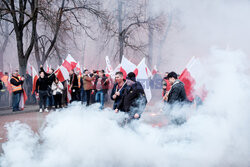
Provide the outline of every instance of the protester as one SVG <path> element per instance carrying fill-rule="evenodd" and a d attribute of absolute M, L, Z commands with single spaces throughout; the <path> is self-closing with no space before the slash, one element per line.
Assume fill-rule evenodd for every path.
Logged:
<path fill-rule="evenodd" d="M 176 73 L 174 72 L 170 72 L 167 76 L 167 80 L 168 78 L 170 85 L 171 83 L 171 88 L 168 94 L 167 101 L 170 104 L 180 103 L 184 103 L 187 102 L 186 91 L 185 93 L 184 84 L 178 79 L 177 79 L 178 77 Z"/>
<path fill-rule="evenodd" d="M 71 70 L 70 73 L 70 85 L 71 95 L 72 97 L 71 102 L 76 101 L 78 101 L 80 99 L 79 96 L 79 91 L 78 78 L 75 72 L 73 71 L 75 70 Z"/>
<path fill-rule="evenodd" d="M 48 96 L 47 95 L 47 100 L 46 102 L 49 109 L 49 110 L 52 109 L 52 108 L 54 101 L 52 93 L 52 89 L 51 88 L 52 84 L 54 81 L 56 77 L 54 73 L 54 69 L 51 69 L 51 68 L 47 71 L 49 72 L 45 72 L 45 70 L 44 70 L 42 65 L 41 64 L 40 69 L 43 73 L 44 71 L 44 75 L 47 77 L 48 81 L 48 88 L 47 92 Z"/>
<path fill-rule="evenodd" d="M 4 84 L 0 78 L 0 100 L 1 102 L 1 98 L 4 93 L 3 94 L 4 88 Z"/>
<path fill-rule="evenodd" d="M 40 77 L 38 79 L 36 83 L 36 91 L 39 96 L 39 105 L 40 109 L 39 112 L 43 112 L 43 109 L 45 112 L 49 112 L 49 111 L 47 107 L 47 103 L 48 91 L 48 77 L 46 76 L 45 75 L 43 71 L 40 71 L 39 73 Z"/>
<path fill-rule="evenodd" d="M 145 108 L 147 102 L 144 90 L 141 84 L 139 84 L 141 83 L 136 81 L 135 74 L 132 72 L 130 72 L 127 76 L 127 85 L 125 88 L 124 93 L 121 100 L 117 106 L 116 110 L 115 108 L 115 112 L 116 112 L 120 111 L 128 113 L 129 117 L 129 118 L 125 120 L 125 123 L 128 123 L 135 119 L 139 119 L 141 116 L 141 115 Z"/>
<path fill-rule="evenodd" d="M 63 108 L 62 107 L 62 98 L 63 88 L 64 88 L 62 84 L 58 79 L 59 78 L 55 78 L 55 80 L 52 84 L 52 88 L 51 86 L 53 93 L 54 101 L 55 109 L 57 109 L 58 107 L 59 104 L 59 108 Z"/>
<path fill-rule="evenodd" d="M 86 69 L 84 72 L 83 82 L 83 86 L 86 94 L 86 102 L 87 102 L 86 106 L 89 106 L 90 102 L 90 95 L 92 88 L 92 82 L 94 79 L 93 75 L 91 78 L 89 71 Z"/>
<path fill-rule="evenodd" d="M 109 83 L 108 79 L 104 74 L 104 70 L 101 70 L 96 78 L 94 85 L 94 89 L 96 90 L 95 99 L 96 102 L 100 102 L 101 103 L 101 107 L 99 108 L 103 109 L 104 107 L 104 94 L 107 93 L 107 86 Z"/>
<path fill-rule="evenodd" d="M 24 82 L 24 77 L 20 77 L 20 80 L 18 76 L 19 76 L 19 75 L 17 71 L 13 73 L 11 78 L 10 82 L 12 89 L 12 100 L 13 112 L 20 111 L 19 106 L 20 99 L 21 97 L 21 93 L 23 93 L 23 89 L 22 86 Z"/>
<path fill-rule="evenodd" d="M 113 109 L 115 110 L 120 102 L 122 98 L 124 91 L 127 85 L 126 86 L 126 81 L 127 80 L 123 79 L 123 73 L 121 72 L 116 72 L 115 77 L 115 82 L 116 82 L 113 87 L 111 94 L 111 99 L 114 100 Z"/>
<path fill-rule="evenodd" d="M 165 76 L 162 81 L 162 95 L 164 103 L 167 103 L 167 99 L 169 91 L 171 87 L 171 86 L 167 78 L 167 75 L 170 73 L 166 72 L 165 75 Z"/>
<path fill-rule="evenodd" d="M 80 91 L 79 89 L 80 93 L 80 95 L 79 95 L 81 103 L 82 104 L 86 102 L 86 93 L 84 89 L 83 82 L 83 77 L 84 76 L 80 75 L 78 77 L 78 82 L 80 86 L 79 87 Z"/>

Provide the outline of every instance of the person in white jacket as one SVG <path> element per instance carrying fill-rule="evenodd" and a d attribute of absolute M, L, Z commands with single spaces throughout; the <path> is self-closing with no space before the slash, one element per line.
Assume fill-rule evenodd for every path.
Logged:
<path fill-rule="evenodd" d="M 63 88 L 64 88 L 62 84 L 58 79 L 59 78 L 55 78 L 55 80 L 52 84 L 52 88 L 51 86 L 53 92 L 54 102 L 56 110 L 59 104 L 59 108 L 63 107 L 62 106 L 62 98 Z"/>

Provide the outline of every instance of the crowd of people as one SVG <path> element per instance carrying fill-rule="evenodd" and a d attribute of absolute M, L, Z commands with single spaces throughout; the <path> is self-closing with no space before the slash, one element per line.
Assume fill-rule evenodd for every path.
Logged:
<path fill-rule="evenodd" d="M 85 69 L 82 74 L 77 73 L 73 70 L 70 71 L 70 79 L 60 82 L 56 76 L 53 69 L 49 69 L 46 73 L 41 65 L 39 73 L 39 77 L 36 82 L 35 93 L 31 93 L 33 83 L 31 78 L 28 74 L 24 77 L 19 75 L 18 70 L 12 73 L 11 77 L 6 73 L 1 76 L 0 85 L 0 101 L 6 100 L 7 95 L 11 92 L 12 96 L 11 97 L 13 112 L 20 111 L 19 105 L 21 94 L 24 88 L 28 96 L 28 101 L 32 104 L 37 104 L 39 101 L 39 112 L 47 112 L 58 109 L 58 108 L 67 107 L 68 103 L 71 103 L 75 101 L 79 101 L 84 105 L 88 106 L 94 103 L 100 103 L 100 109 L 103 109 L 106 101 L 113 100 L 113 108 L 115 112 L 124 112 L 128 113 L 128 117 L 127 121 L 134 119 L 139 119 L 147 104 L 147 99 L 142 84 L 136 80 L 136 75 L 131 71 L 125 78 L 123 72 L 116 72 L 115 78 L 112 78 L 108 75 L 106 75 L 104 70 L 94 71 L 91 72 Z M 166 73 L 162 80 L 162 100 L 166 103 L 171 105 L 176 103 L 180 104 L 189 103 L 187 99 L 183 83 L 178 79 L 178 75 L 174 72 Z"/>

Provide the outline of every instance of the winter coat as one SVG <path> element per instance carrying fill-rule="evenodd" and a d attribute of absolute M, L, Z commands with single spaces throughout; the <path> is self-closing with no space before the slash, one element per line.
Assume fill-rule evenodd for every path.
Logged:
<path fill-rule="evenodd" d="M 106 93 L 108 89 L 109 82 L 108 78 L 104 75 L 101 80 L 101 87 L 102 85 L 101 91 L 102 89 L 104 93 Z M 95 78 L 97 79 L 95 80 L 93 89 L 96 90 L 97 83 L 99 78 L 99 76 Z"/>
<path fill-rule="evenodd" d="M 10 84 L 14 85 L 15 86 L 23 85 L 24 81 L 19 80 L 19 78 L 17 77 L 12 76 L 11 81 L 10 79 Z M 24 91 L 22 90 L 17 91 L 13 92 L 14 94 L 21 93 Z M 15 78 L 15 79 L 14 80 L 14 78 Z M 17 80 L 19 81 L 16 81 Z"/>
<path fill-rule="evenodd" d="M 52 88 L 53 94 L 54 95 L 56 95 L 58 93 L 62 94 L 63 93 L 63 89 L 64 89 L 63 85 L 59 80 L 58 83 L 53 82 L 52 85 L 51 90 Z"/>
<path fill-rule="evenodd" d="M 88 76 L 89 75 L 85 75 L 83 78 L 84 91 L 85 90 L 91 90 L 93 87 L 92 82 L 93 78 Z"/>
<path fill-rule="evenodd" d="M 49 83 L 48 78 L 46 76 L 43 78 L 39 77 L 36 83 L 36 91 L 38 94 L 40 90 L 43 91 L 48 91 L 48 87 Z"/>
<path fill-rule="evenodd" d="M 132 116 L 136 113 L 138 113 L 140 116 L 143 111 L 145 107 L 147 102 L 145 93 L 143 88 L 140 82 L 133 82 L 132 80 L 133 83 L 130 87 L 129 84 L 126 86 L 121 100 L 117 107 L 117 109 L 118 109 L 124 112 L 128 112 L 130 116 Z"/>
<path fill-rule="evenodd" d="M 50 74 L 45 72 L 46 71 L 42 68 L 44 67 L 41 67 L 40 70 L 44 72 L 45 75 L 48 79 L 48 85 L 51 86 L 54 81 L 56 77 L 54 73 Z"/>
<path fill-rule="evenodd" d="M 113 109 L 116 109 L 121 100 L 124 93 L 124 91 L 127 85 L 126 84 L 125 82 L 124 85 L 121 89 L 120 87 L 120 91 L 118 88 L 118 83 L 116 83 L 113 88 L 111 92 L 111 99 L 115 101 L 114 102 Z M 117 96 L 116 99 L 113 99 L 113 95 L 117 92 L 115 91 L 118 91 L 120 92 L 120 96 Z"/>
<path fill-rule="evenodd" d="M 184 85 L 180 80 L 176 80 L 172 86 L 169 93 L 168 98 L 168 103 L 171 104 L 183 102 L 187 102 L 186 91 L 185 93 Z"/>

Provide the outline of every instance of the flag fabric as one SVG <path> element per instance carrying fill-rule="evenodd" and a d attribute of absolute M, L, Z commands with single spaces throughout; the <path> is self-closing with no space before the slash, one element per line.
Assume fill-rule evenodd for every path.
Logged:
<path fill-rule="evenodd" d="M 106 71 L 109 75 L 110 74 L 113 72 L 113 69 L 110 63 L 109 57 L 107 56 L 105 57 L 106 63 Z"/>
<path fill-rule="evenodd" d="M 144 91 L 146 95 L 147 101 L 149 102 L 151 100 L 152 96 L 150 86 L 149 78 L 151 74 L 151 73 L 145 62 L 145 58 L 143 58 L 140 63 L 139 63 L 137 67 L 138 71 L 138 74 L 136 79 L 141 83 L 144 89 Z"/>
<path fill-rule="evenodd" d="M 135 72 L 135 74 L 138 74 L 138 70 L 135 69 L 137 68 L 136 65 L 131 62 L 124 56 L 123 55 L 121 63 L 120 70 L 123 74 L 124 78 L 125 79 L 128 73 L 131 72 Z"/>
<path fill-rule="evenodd" d="M 60 82 L 62 82 L 68 79 L 69 79 L 69 74 L 70 70 L 72 70 L 76 67 L 77 63 L 71 55 L 69 54 L 66 59 L 65 59 L 63 63 L 55 72 L 56 75 Z"/>
<path fill-rule="evenodd" d="M 78 62 L 75 69 L 76 69 L 76 73 L 77 71 L 81 77 L 82 74 L 81 67 L 80 68 L 80 63 Z"/>
<path fill-rule="evenodd" d="M 76 67 L 77 63 L 73 57 L 69 54 L 68 55 L 64 61 L 62 65 L 64 67 L 68 70 L 68 72 Z"/>
<path fill-rule="evenodd" d="M 23 93 L 21 93 L 21 96 L 19 104 L 19 107 L 22 111 L 24 108 L 25 103 L 28 98 L 26 93 L 24 89 L 23 88 Z"/>
<path fill-rule="evenodd" d="M 32 67 L 29 62 L 27 65 L 26 73 L 30 75 L 31 77 L 32 75 Z"/>
<path fill-rule="evenodd" d="M 33 83 L 32 90 L 32 95 L 35 91 L 36 87 L 36 83 L 39 77 L 37 73 L 37 72 L 33 66 L 32 67 L 32 76 L 31 74 Z"/>
<path fill-rule="evenodd" d="M 67 102 L 69 103 L 70 102 L 72 98 L 71 96 L 70 83 L 69 85 L 67 80 L 66 82 L 67 86 Z"/>
<path fill-rule="evenodd" d="M 155 75 L 157 72 L 158 71 L 156 65 L 155 65 L 152 71 L 152 75 Z"/>
<path fill-rule="evenodd" d="M 207 92 L 204 85 L 197 84 L 196 80 L 201 77 L 199 73 L 199 72 L 201 68 L 202 70 L 201 65 L 200 61 L 195 57 L 192 57 L 191 59 L 184 70 L 181 74 L 179 78 L 184 84 L 184 86 L 187 97 L 188 100 L 193 101 L 195 97 L 195 96 L 199 96 L 203 101 L 205 99 L 206 93 Z"/>

